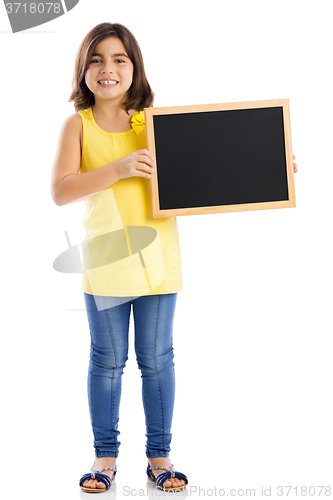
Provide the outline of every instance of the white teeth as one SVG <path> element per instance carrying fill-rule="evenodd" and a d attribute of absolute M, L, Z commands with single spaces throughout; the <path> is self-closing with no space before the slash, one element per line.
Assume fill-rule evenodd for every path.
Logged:
<path fill-rule="evenodd" d="M 100 81 L 101 84 L 106 84 L 110 85 L 110 84 L 114 85 L 112 84 L 116 84 L 119 82 L 115 81 L 111 81 L 110 79 L 110 81 L 104 80 L 106 81 Z"/>

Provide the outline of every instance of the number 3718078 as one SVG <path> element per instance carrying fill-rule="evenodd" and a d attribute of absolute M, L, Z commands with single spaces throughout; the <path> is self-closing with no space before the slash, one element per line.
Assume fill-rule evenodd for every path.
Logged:
<path fill-rule="evenodd" d="M 61 3 L 51 3 L 47 2 L 41 3 L 20 3 L 16 2 L 14 3 L 6 3 L 5 5 L 7 13 L 10 14 L 14 13 L 15 14 L 19 12 L 23 13 L 38 14 L 48 13 L 52 12 L 57 13 L 61 13 Z"/>

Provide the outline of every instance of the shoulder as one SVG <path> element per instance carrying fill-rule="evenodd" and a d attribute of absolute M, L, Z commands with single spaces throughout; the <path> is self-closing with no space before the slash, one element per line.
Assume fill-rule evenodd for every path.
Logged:
<path fill-rule="evenodd" d="M 79 140 L 82 148 L 83 138 L 83 128 L 82 123 L 81 112 L 76 112 L 76 113 L 69 115 L 65 120 L 63 124 L 62 130 L 62 134 L 68 138 L 68 139 Z"/>
<path fill-rule="evenodd" d="M 72 133 L 79 132 L 82 128 L 82 121 L 81 117 L 79 113 L 75 113 L 73 114 L 68 116 L 63 123 L 62 128 L 62 132 L 65 133 Z"/>
<path fill-rule="evenodd" d="M 72 129 L 79 128 L 81 128 L 82 124 L 81 112 L 77 112 L 73 114 L 68 116 L 64 122 L 64 127 Z"/>

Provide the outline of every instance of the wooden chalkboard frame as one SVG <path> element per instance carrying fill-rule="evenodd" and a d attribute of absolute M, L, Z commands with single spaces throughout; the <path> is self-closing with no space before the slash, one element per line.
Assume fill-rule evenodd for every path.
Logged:
<path fill-rule="evenodd" d="M 149 108 L 144 108 L 147 149 L 156 159 L 155 171 L 152 175 L 150 181 L 150 189 L 152 216 L 154 218 L 160 218 L 184 215 L 207 214 L 216 213 L 246 211 L 251 210 L 262 210 L 278 208 L 288 208 L 296 206 L 295 197 L 293 161 L 289 103 L 289 99 L 279 99 L 275 100 L 268 100 L 241 102 L 185 106 Z M 275 201 L 229 205 L 165 209 L 161 210 L 159 200 L 158 175 L 158 156 L 155 145 L 154 124 L 153 120 L 155 115 L 166 115 L 184 113 L 195 113 L 215 111 L 248 109 L 257 108 L 267 108 L 269 107 L 282 107 L 283 113 L 284 142 L 285 146 L 286 170 L 288 189 L 288 200 Z"/>

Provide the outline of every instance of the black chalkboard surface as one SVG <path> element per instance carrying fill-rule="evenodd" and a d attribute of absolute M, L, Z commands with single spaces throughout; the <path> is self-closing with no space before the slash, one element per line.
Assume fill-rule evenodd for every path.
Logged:
<path fill-rule="evenodd" d="M 153 217 L 165 217 L 206 213 L 238 211 L 290 207 L 295 205 L 289 110 L 288 100 L 250 102 L 164 108 L 145 108 L 147 147 L 156 160 L 155 174 L 151 178 L 150 185 Z"/>

